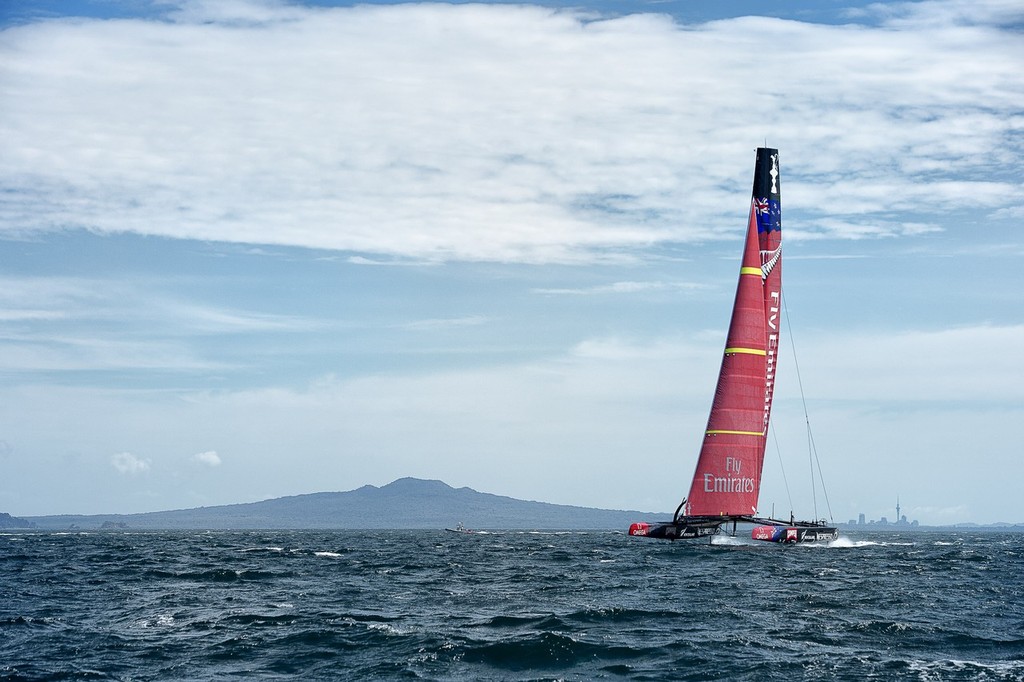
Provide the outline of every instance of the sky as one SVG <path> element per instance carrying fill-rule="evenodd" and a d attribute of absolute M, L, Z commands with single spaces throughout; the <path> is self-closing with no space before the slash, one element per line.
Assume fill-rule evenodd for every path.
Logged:
<path fill-rule="evenodd" d="M 738 273 L 756 147 L 780 149 L 789 345 L 782 353 L 759 511 L 808 518 L 895 518 L 895 506 L 923 524 L 1022 522 L 1024 401 L 1024 185 L 1024 8 L 1015 0 L 787 3 L 779 10 L 754 2 L 312 3 L 261 1 L 42 0 L 2 5 L 0 40 L 0 510 L 16 515 L 127 513 L 238 503 L 312 492 L 349 490 L 411 475 L 533 501 L 671 513 L 689 487 L 714 389 Z M 804 402 L 825 489 L 812 490 Z"/>

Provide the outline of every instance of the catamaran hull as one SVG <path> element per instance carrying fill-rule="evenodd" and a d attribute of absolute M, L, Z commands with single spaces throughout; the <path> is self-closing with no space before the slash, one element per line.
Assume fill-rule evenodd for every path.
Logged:
<path fill-rule="evenodd" d="M 838 532 L 836 528 L 823 526 L 777 525 L 760 525 L 753 529 L 751 535 L 752 539 L 757 540 L 787 544 L 807 542 L 828 542 L 838 539 Z"/>
<path fill-rule="evenodd" d="M 694 539 L 713 536 L 720 532 L 720 522 L 714 523 L 676 523 L 670 522 L 649 524 L 644 522 L 631 524 L 628 535 L 634 536 L 673 540 L 684 539 Z"/>
<path fill-rule="evenodd" d="M 731 522 L 733 526 L 731 535 L 735 535 L 735 523 L 756 523 L 751 532 L 752 539 L 783 544 L 799 543 L 828 542 L 838 539 L 838 532 L 836 528 L 813 522 L 798 522 L 790 524 L 779 521 L 744 516 L 740 517 L 713 518 L 703 517 L 680 517 L 678 521 L 656 523 L 636 522 L 629 527 L 629 535 L 633 536 L 672 540 L 682 540 L 709 537 L 720 534 L 722 525 Z"/>

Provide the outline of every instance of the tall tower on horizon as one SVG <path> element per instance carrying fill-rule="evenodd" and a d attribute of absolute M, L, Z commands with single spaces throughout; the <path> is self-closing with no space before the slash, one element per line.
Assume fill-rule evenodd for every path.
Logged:
<path fill-rule="evenodd" d="M 899 500 L 899 496 L 897 496 L 896 512 L 896 519 L 897 523 L 899 522 L 901 518 L 900 511 L 901 509 Z"/>

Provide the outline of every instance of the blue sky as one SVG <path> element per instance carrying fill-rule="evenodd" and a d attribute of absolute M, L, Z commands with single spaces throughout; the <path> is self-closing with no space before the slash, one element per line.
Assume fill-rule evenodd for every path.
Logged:
<path fill-rule="evenodd" d="M 1024 144 L 1024 13 L 1016 2 L 794 3 L 770 17 L 760 3 L 312 4 L 265 2 L 32 2 L 4 7 L 0 49 L 0 510 L 16 514 L 131 512 L 240 502 L 422 477 L 530 500 L 670 512 L 688 488 L 710 403 L 735 284 L 756 146 L 779 147 L 783 180 L 785 289 L 814 436 L 835 519 L 893 517 L 896 498 L 921 523 L 1024 521 L 1017 504 L 1024 466 L 1016 425 L 1024 422 L 1024 239 Z M 767 457 L 761 509 L 812 514 L 802 409 L 791 357 L 784 354 L 774 416 L 789 494 L 773 447 Z"/>

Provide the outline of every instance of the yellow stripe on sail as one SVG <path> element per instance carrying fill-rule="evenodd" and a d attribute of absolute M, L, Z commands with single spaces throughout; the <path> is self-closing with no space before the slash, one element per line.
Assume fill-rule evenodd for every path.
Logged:
<path fill-rule="evenodd" d="M 756 275 L 760 278 L 763 274 L 761 268 L 749 267 L 741 267 L 740 275 Z"/>
<path fill-rule="evenodd" d="M 758 349 L 739 347 L 728 347 L 724 350 L 726 354 L 735 353 L 739 353 L 766 356 L 766 351 L 762 349 Z"/>
<path fill-rule="evenodd" d="M 760 437 L 764 435 L 763 432 L 744 431 L 732 430 L 707 430 L 705 435 L 739 435 L 756 436 Z"/>

